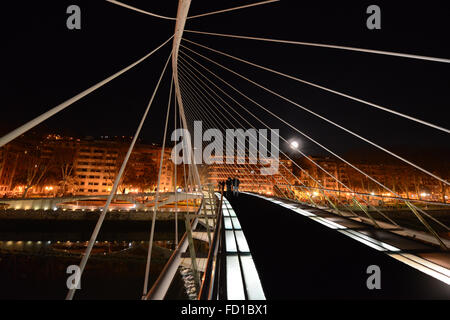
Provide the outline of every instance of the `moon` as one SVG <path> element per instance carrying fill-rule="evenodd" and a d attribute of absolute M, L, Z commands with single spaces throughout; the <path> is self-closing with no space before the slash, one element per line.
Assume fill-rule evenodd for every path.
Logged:
<path fill-rule="evenodd" d="M 290 143 L 290 147 L 293 149 L 298 149 L 299 145 L 299 142 L 294 140 L 295 141 L 293 141 Z"/>

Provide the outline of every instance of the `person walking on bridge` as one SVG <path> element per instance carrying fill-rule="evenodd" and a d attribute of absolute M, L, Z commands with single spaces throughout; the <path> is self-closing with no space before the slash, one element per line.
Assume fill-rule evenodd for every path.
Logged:
<path fill-rule="evenodd" d="M 239 192 L 238 188 L 239 188 L 240 181 L 239 179 L 235 177 L 233 180 L 233 194 L 234 196 L 238 196 Z"/>
<path fill-rule="evenodd" d="M 218 188 L 219 192 L 223 192 L 224 190 L 225 185 L 225 181 L 220 181 L 218 184 Z"/>
<path fill-rule="evenodd" d="M 231 196 L 232 184 L 232 180 L 229 176 L 228 178 L 225 183 L 226 183 L 226 191 L 227 197 Z"/>

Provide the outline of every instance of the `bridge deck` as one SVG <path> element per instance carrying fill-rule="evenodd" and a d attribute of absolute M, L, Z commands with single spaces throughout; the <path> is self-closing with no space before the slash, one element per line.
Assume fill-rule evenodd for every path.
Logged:
<path fill-rule="evenodd" d="M 268 299 L 316 299 L 327 298 L 338 299 L 353 298 L 357 299 L 376 298 L 385 299 L 389 298 L 412 299 L 450 299 L 450 286 L 415 268 L 427 266 L 428 261 L 420 258 L 434 258 L 441 266 L 431 264 L 431 272 L 449 278 L 448 269 L 449 255 L 440 253 L 435 247 L 397 235 L 387 231 L 377 230 L 365 224 L 346 218 L 335 216 L 326 212 L 286 201 L 276 203 L 250 194 L 240 194 L 239 197 L 229 199 L 247 236 L 247 240 L 266 295 Z M 366 283 L 369 276 L 366 272 L 369 265 L 378 265 L 381 271 L 381 290 L 368 290 Z"/>

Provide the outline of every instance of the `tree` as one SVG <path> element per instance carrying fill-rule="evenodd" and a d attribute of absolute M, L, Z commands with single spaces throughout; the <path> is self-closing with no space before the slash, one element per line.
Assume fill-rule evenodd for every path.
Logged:
<path fill-rule="evenodd" d="M 20 168 L 14 178 L 14 185 L 20 184 L 24 185 L 24 189 L 22 194 L 22 198 L 26 198 L 29 189 L 40 184 L 48 171 L 51 165 L 53 160 L 52 158 L 44 157 L 41 146 L 37 146 L 27 150 L 25 150 L 19 159 L 20 163 Z"/>
<path fill-rule="evenodd" d="M 158 175 L 158 171 L 156 166 L 153 162 L 153 165 L 149 165 L 148 167 L 144 169 L 142 174 L 138 175 L 136 183 L 137 187 L 139 187 L 141 191 L 143 191 L 149 188 L 157 183 Z"/>
<path fill-rule="evenodd" d="M 121 148 L 116 151 L 118 151 L 117 156 L 112 162 L 108 162 L 107 166 L 107 176 L 108 182 L 112 185 L 113 185 L 122 165 L 123 162 L 127 151 L 123 148 Z M 128 165 L 127 165 L 122 176 L 122 181 L 125 174 L 126 174 Z M 120 189 L 120 183 L 118 189 Z"/>
<path fill-rule="evenodd" d="M 76 185 L 77 179 L 74 174 L 74 164 L 76 152 L 74 148 L 72 148 L 61 146 L 59 146 L 54 149 L 53 153 L 54 157 L 54 167 L 56 171 L 57 180 L 60 187 L 60 195 L 64 196 L 70 189 L 72 194 Z"/>
<path fill-rule="evenodd" d="M 142 191 L 149 188 L 157 183 L 158 175 L 158 169 L 156 164 L 148 155 L 138 154 L 132 154 L 132 155 L 125 171 L 121 184 L 126 187 L 132 186 L 136 187 Z"/>
<path fill-rule="evenodd" d="M 119 185 L 119 188 L 122 193 L 125 193 L 126 189 L 136 185 L 138 181 L 136 169 L 135 169 L 133 164 L 132 163 L 128 163 L 126 167 L 122 176 L 121 181 Z"/>

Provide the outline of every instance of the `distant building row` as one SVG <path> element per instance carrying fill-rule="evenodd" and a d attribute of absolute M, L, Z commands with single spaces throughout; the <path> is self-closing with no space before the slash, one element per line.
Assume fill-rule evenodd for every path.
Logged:
<path fill-rule="evenodd" d="M 11 143 L 0 149 L 0 196 L 35 196 L 71 194 L 82 195 L 97 195 L 109 193 L 116 177 L 128 148 L 129 142 L 117 140 L 91 140 L 87 141 L 51 135 L 40 141 L 29 141 L 21 140 Z M 136 144 L 119 187 L 119 192 L 142 191 L 151 191 L 155 189 L 162 148 L 157 145 L 144 145 Z M 171 148 L 165 150 L 160 187 L 164 190 L 173 189 L 173 163 L 169 160 Z"/>

